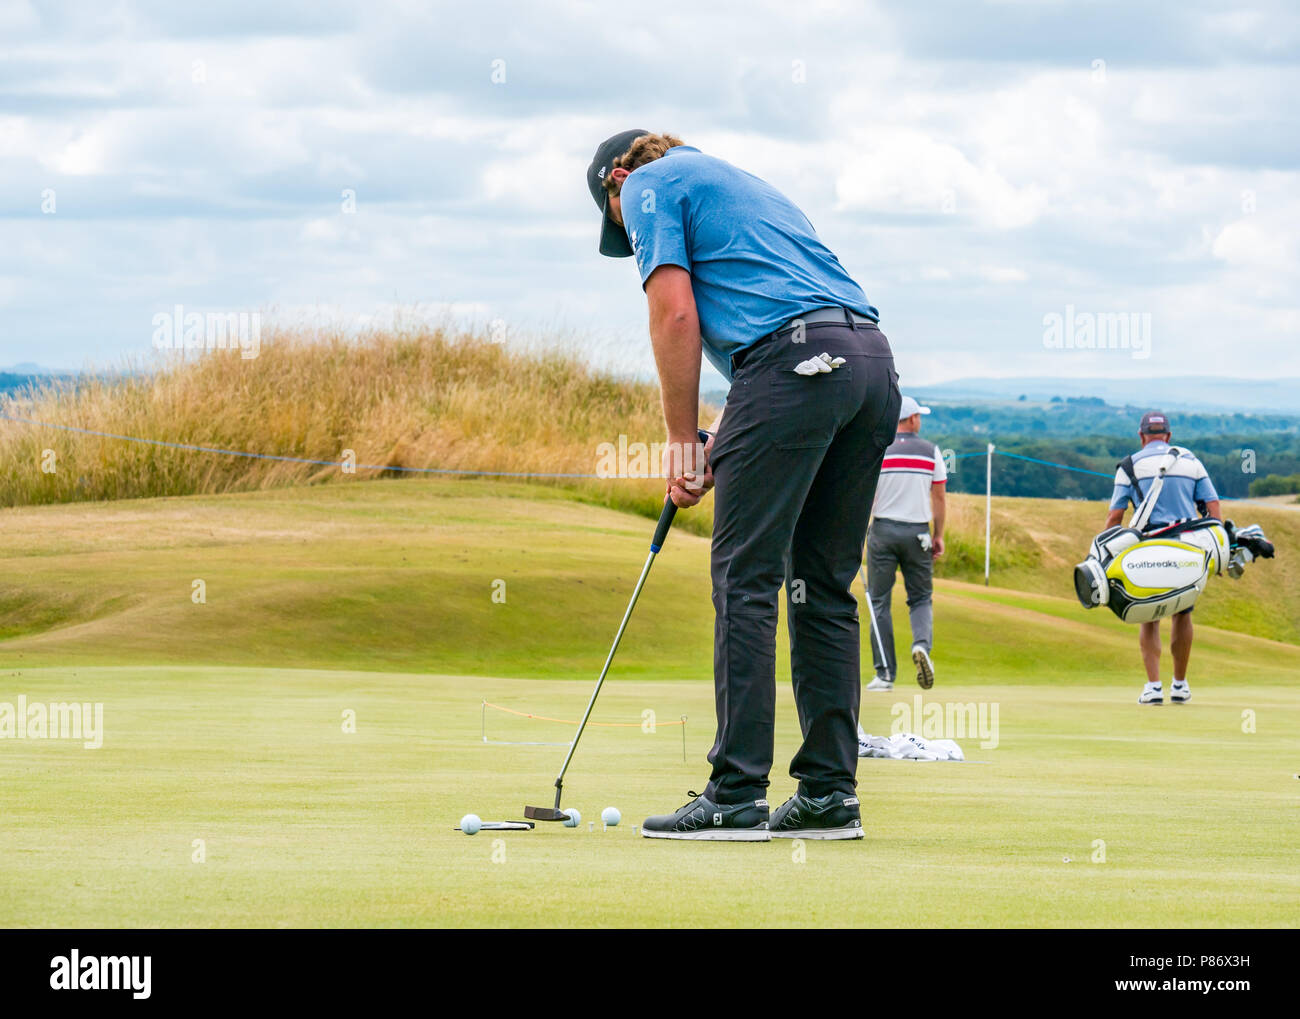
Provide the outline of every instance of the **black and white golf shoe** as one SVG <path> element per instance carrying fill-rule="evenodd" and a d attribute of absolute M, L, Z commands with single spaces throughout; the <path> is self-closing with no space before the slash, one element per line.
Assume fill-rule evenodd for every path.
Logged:
<path fill-rule="evenodd" d="M 773 813 L 769 829 L 773 838 L 791 838 L 833 840 L 859 839 L 865 837 L 860 818 L 859 798 L 855 795 L 835 793 L 816 798 L 797 793 Z"/>
<path fill-rule="evenodd" d="M 733 805 L 716 804 L 704 796 L 691 791 L 687 794 L 694 798 L 672 814 L 651 816 L 644 821 L 641 830 L 643 837 L 686 840 L 736 841 L 769 841 L 769 806 L 766 800 L 747 801 Z"/>

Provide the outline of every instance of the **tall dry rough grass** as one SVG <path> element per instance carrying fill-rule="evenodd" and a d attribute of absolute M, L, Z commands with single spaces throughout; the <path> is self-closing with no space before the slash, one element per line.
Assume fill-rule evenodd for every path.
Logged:
<path fill-rule="evenodd" d="M 520 472 L 594 473 L 599 445 L 625 435 L 633 442 L 662 441 L 663 427 L 656 385 L 606 376 L 566 353 L 515 353 L 479 334 L 428 327 L 352 338 L 316 338 L 285 330 L 268 337 L 256 359 L 242 359 L 238 351 L 217 351 L 169 363 L 155 372 L 44 387 L 3 401 L 4 414 L 91 431 L 310 460 L 339 461 L 350 448 L 358 465 Z M 334 467 L 241 457 L 156 446 L 0 420 L 0 506 L 222 492 L 371 478 L 386 472 L 359 466 L 354 476 Z M 657 513 L 661 482 L 620 480 L 562 482 L 587 499 Z"/>

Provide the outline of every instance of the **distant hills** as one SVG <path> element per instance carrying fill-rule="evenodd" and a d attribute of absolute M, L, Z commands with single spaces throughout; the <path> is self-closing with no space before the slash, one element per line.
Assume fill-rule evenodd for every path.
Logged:
<path fill-rule="evenodd" d="M 904 379 L 904 392 L 919 399 L 945 403 L 1049 403 L 1054 398 L 1098 398 L 1113 407 L 1194 411 L 1236 414 L 1275 414 L 1300 415 L 1300 378 L 1250 379 L 1201 376 L 1112 379 L 1101 377 L 968 378 L 936 383 L 908 385 Z M 29 362 L 0 367 L 0 389 L 13 388 L 47 376 L 69 377 L 77 373 Z M 705 401 L 720 407 L 725 401 L 726 390 L 711 390 L 701 394 Z"/>
<path fill-rule="evenodd" d="M 1255 379 L 1219 378 L 1210 376 L 1156 377 L 1147 379 L 1067 378 L 972 378 L 932 384 L 904 386 L 904 391 L 918 398 L 952 403 L 969 402 L 1013 402 L 1024 396 L 1027 402 L 1049 402 L 1054 397 L 1097 397 L 1112 405 L 1143 407 L 1151 409 L 1235 412 L 1300 414 L 1300 378 Z"/>
<path fill-rule="evenodd" d="M 25 376 L 56 375 L 71 374 L 67 372 L 49 368 L 30 362 L 24 362 L 9 366 L 0 366 L 0 374 Z"/>
<path fill-rule="evenodd" d="M 73 378 L 77 373 L 54 370 L 32 363 L 21 363 L 11 366 L 0 366 L 0 394 L 21 389 L 35 383 L 39 384 L 48 381 L 54 381 Z"/>

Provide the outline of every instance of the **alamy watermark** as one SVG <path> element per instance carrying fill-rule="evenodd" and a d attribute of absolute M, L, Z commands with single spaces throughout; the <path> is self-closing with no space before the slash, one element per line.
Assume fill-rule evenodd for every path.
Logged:
<path fill-rule="evenodd" d="M 183 306 L 178 304 L 172 310 L 157 312 L 152 319 L 152 346 L 158 350 L 239 350 L 243 359 L 255 359 L 260 355 L 261 335 L 261 320 L 259 312 L 234 311 L 226 312 L 186 312 Z"/>
<path fill-rule="evenodd" d="M 74 947 L 67 955 L 58 955 L 51 959 L 49 985 L 52 990 L 84 990 L 129 991 L 134 999 L 141 1000 L 151 998 L 151 956 L 115 956 L 83 955 Z"/>
<path fill-rule="evenodd" d="M 37 702 L 29 703 L 25 695 L 19 695 L 16 702 L 0 701 L 0 739 L 60 739 L 81 740 L 85 749 L 99 749 L 103 744 L 104 729 L 103 724 L 104 705 L 100 703 L 80 702 Z"/>
<path fill-rule="evenodd" d="M 891 735 L 908 732 L 926 740 L 941 739 L 956 740 L 978 738 L 982 749 L 995 749 L 999 744 L 999 704 L 995 702 L 936 702 L 924 703 L 922 695 L 916 694 L 911 703 L 904 701 L 897 702 L 891 706 Z"/>
<path fill-rule="evenodd" d="M 1063 313 L 1051 312 L 1043 316 L 1043 344 L 1045 348 L 1055 350 L 1128 350 L 1133 359 L 1143 360 L 1150 357 L 1152 338 L 1152 314 L 1148 312 L 1100 312 L 1078 311 L 1073 304 L 1067 304 Z"/>
<path fill-rule="evenodd" d="M 665 476 L 664 467 L 665 454 L 671 451 L 680 456 L 686 451 L 676 449 L 678 443 L 630 441 L 627 435 L 619 434 L 617 442 L 600 442 L 595 449 L 595 475 L 599 478 L 660 478 Z M 703 471 L 703 460 L 698 469 Z"/>

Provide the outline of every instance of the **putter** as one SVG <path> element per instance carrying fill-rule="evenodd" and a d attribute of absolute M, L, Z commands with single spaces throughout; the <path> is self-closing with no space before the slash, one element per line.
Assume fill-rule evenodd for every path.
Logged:
<path fill-rule="evenodd" d="M 479 831 L 499 831 L 522 830 L 531 830 L 536 827 L 533 823 L 525 821 L 482 821 Z M 458 832 L 462 830 L 458 824 L 452 829 Z"/>
<path fill-rule="evenodd" d="M 677 508 L 669 496 L 665 502 L 652 539 L 649 552 L 592 694 L 567 753 L 555 783 L 555 794 L 554 807 L 524 806 L 525 817 L 538 821 L 564 821 L 568 816 L 560 809 L 563 780 L 590 715 L 654 560 L 661 549 L 672 524 Z M 706 442 L 710 437 L 709 433 L 700 430 L 700 442 Z"/>

